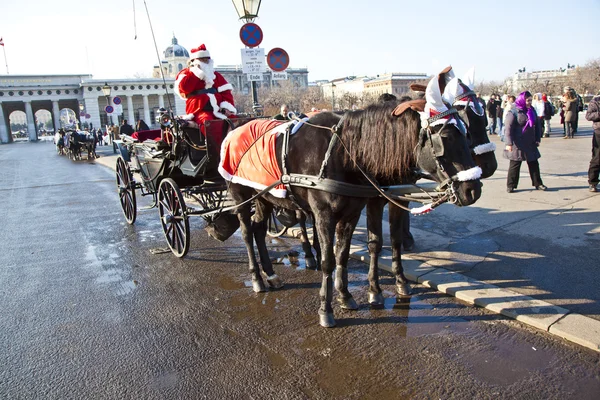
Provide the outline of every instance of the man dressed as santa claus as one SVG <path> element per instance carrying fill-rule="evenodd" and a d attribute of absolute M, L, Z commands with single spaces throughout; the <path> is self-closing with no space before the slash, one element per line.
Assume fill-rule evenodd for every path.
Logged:
<path fill-rule="evenodd" d="M 214 71 L 214 65 L 206 46 L 203 44 L 197 48 L 191 50 L 189 66 L 178 73 L 175 84 L 175 90 L 181 98 L 186 100 L 186 114 L 182 119 L 187 120 L 192 120 L 200 126 L 204 134 L 204 121 L 219 119 L 225 119 L 237 112 L 235 106 L 232 92 L 233 88 L 220 73 Z"/>

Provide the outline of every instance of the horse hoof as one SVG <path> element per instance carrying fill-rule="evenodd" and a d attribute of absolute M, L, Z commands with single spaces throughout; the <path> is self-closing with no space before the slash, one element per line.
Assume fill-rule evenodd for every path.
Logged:
<path fill-rule="evenodd" d="M 336 326 L 335 320 L 333 316 L 333 313 L 323 313 L 319 310 L 319 321 L 321 326 L 327 328 L 331 328 Z"/>
<path fill-rule="evenodd" d="M 270 287 L 274 289 L 279 289 L 283 287 L 284 285 L 283 280 L 276 274 L 273 275 L 267 278 L 267 281 Z"/>
<path fill-rule="evenodd" d="M 266 292 L 266 288 L 262 280 L 253 280 L 252 283 L 253 291 L 257 293 L 264 292 Z"/>
<path fill-rule="evenodd" d="M 375 293 L 369 292 L 368 295 L 368 300 L 370 305 L 373 306 L 383 306 L 384 304 L 384 298 L 382 294 L 380 293 Z"/>
<path fill-rule="evenodd" d="M 412 292 L 409 284 L 407 283 L 403 283 L 401 284 L 397 284 L 397 293 L 402 296 L 408 296 L 412 295 Z"/>
<path fill-rule="evenodd" d="M 306 263 L 306 267 L 307 269 L 316 270 L 317 268 L 317 264 L 315 259 L 313 258 L 307 258 L 305 259 Z"/>
<path fill-rule="evenodd" d="M 348 310 L 358 310 L 358 305 L 355 300 L 351 297 L 345 299 L 339 296 L 338 300 L 339 304 L 340 304 L 341 308 Z"/>

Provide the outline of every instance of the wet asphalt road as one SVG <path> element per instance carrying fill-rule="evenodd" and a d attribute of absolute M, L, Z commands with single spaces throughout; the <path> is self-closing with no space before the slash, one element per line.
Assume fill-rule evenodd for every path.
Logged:
<path fill-rule="evenodd" d="M 393 280 L 385 274 L 386 308 L 374 310 L 366 306 L 366 266 L 351 259 L 350 272 L 351 290 L 362 307 L 356 312 L 335 309 L 338 328 L 327 330 L 318 326 L 317 314 L 320 273 L 304 269 L 303 259 L 286 256 L 291 250 L 301 250 L 297 240 L 273 240 L 271 247 L 281 263 L 275 267 L 286 283 L 285 289 L 256 295 L 249 287 L 245 247 L 237 234 L 223 244 L 206 236 L 200 218 L 190 221 L 194 233 L 189 255 L 181 261 L 168 253 L 154 254 L 150 251 L 166 247 L 156 210 L 141 212 L 134 226 L 127 226 L 119 208 L 112 171 L 87 161 L 73 162 L 54 154 L 51 143 L 0 145 L 0 194 L 2 198 L 0 258 L 0 399 L 373 399 L 434 398 L 597 399 L 600 395 L 600 355 L 478 308 L 463 305 L 457 300 L 416 285 L 414 297 L 397 301 L 393 298 Z"/>

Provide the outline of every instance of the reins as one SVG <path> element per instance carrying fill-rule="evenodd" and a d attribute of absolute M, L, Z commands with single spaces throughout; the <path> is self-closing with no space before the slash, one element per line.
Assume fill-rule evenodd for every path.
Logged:
<path fill-rule="evenodd" d="M 337 141 L 341 144 L 345 151 L 351 159 L 355 166 L 367 180 L 372 187 L 384 198 L 394 205 L 406 211 L 411 212 L 411 209 L 399 203 L 393 198 L 386 194 L 368 173 L 365 172 L 353 157 L 345 143 L 338 132 L 341 128 L 345 115 L 344 115 L 336 125 L 329 127 L 314 124 L 304 121 L 303 123 L 316 128 L 328 130 L 332 132 L 332 136 L 329 146 L 322 164 L 319 177 L 322 178 L 324 174 L 324 170 L 334 146 Z M 429 204 L 433 208 L 438 206 L 449 199 L 449 195 L 445 194 L 438 199 L 439 203 L 434 202 Z M 410 201 L 414 201 L 424 203 L 423 200 L 417 199 L 410 199 Z M 403 195 L 396 198 L 407 199 Z M 295 120 L 302 121 L 298 117 L 294 117 Z M 434 200 L 432 196 L 428 194 L 431 200 Z M 417 187 L 419 185 L 413 185 Z"/>

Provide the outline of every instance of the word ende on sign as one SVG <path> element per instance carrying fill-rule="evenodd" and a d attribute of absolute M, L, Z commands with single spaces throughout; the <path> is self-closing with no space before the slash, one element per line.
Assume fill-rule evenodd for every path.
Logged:
<path fill-rule="evenodd" d="M 287 80 L 288 78 L 287 76 L 287 72 L 283 71 L 284 72 L 277 72 L 273 71 L 272 74 L 272 80 Z"/>
<path fill-rule="evenodd" d="M 262 81 L 262 74 L 255 74 L 249 73 L 251 74 L 247 74 L 248 81 Z"/>
<path fill-rule="evenodd" d="M 241 49 L 242 61 L 242 67 L 243 73 L 249 74 L 253 74 L 266 72 L 266 64 L 264 50 L 263 48 L 245 48 Z"/>

